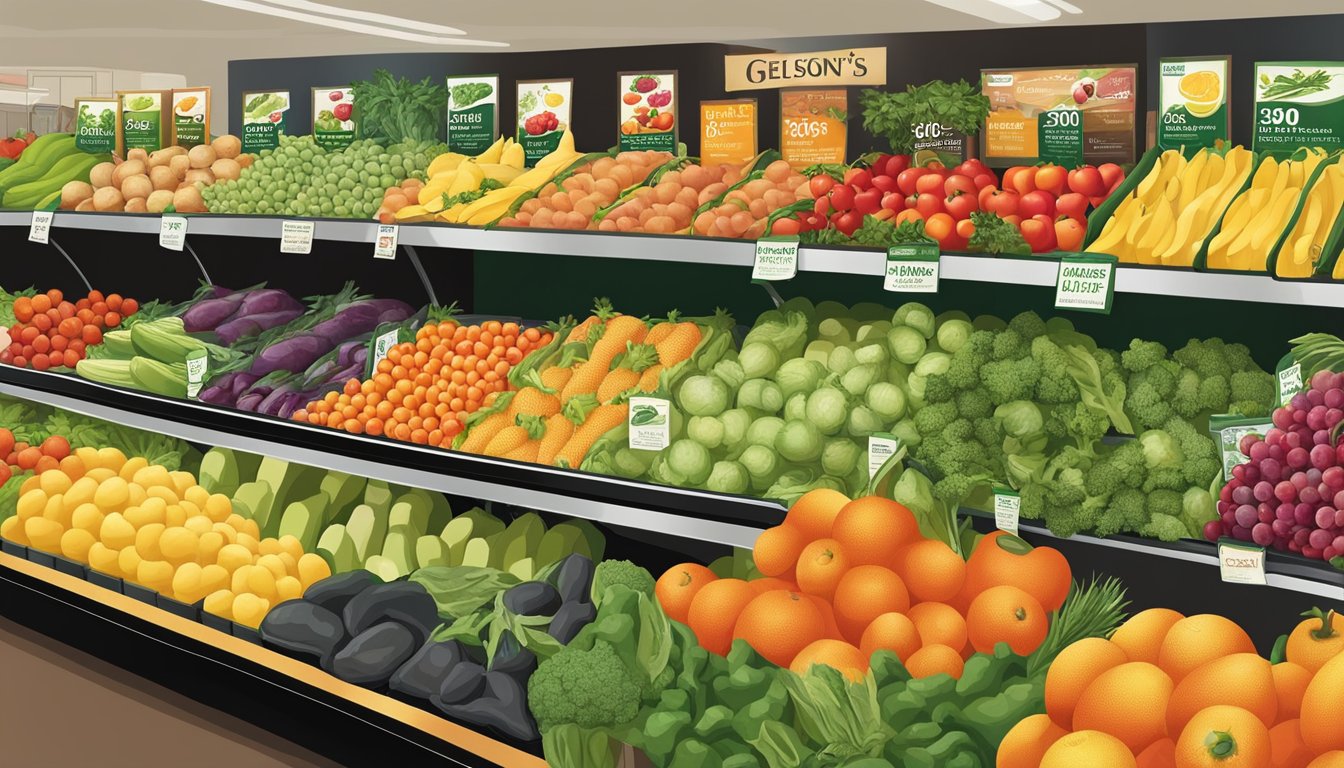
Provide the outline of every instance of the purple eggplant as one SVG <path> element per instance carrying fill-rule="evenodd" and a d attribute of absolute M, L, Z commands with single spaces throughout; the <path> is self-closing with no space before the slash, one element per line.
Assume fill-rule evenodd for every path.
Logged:
<path fill-rule="evenodd" d="M 240 339 L 258 335 L 262 332 L 292 321 L 304 313 L 302 309 L 286 309 L 270 312 L 247 315 L 240 313 L 232 319 L 216 327 L 215 331 L 224 344 L 232 346 Z"/>
<path fill-rule="evenodd" d="M 384 323 L 395 323 L 403 321 L 410 316 L 409 307 L 403 308 L 398 307 L 385 310 L 378 318 L 378 322 L 380 325 Z"/>
<path fill-rule="evenodd" d="M 266 288 L 248 292 L 243 300 L 239 310 L 239 316 L 249 316 L 288 310 L 297 310 L 301 312 L 304 308 L 303 304 L 281 289 Z"/>
<path fill-rule="evenodd" d="M 267 415 L 278 415 L 280 408 L 284 401 L 289 395 L 293 394 L 293 390 L 287 386 L 281 386 L 274 390 L 262 400 L 261 400 L 254 411 Z"/>
<path fill-rule="evenodd" d="M 270 345 L 255 355 L 250 369 L 251 373 L 261 376 L 280 370 L 296 372 L 305 370 L 319 358 L 330 351 L 333 345 L 322 336 L 311 331 L 289 337 Z"/>
<path fill-rule="evenodd" d="M 402 313 L 400 320 L 410 316 L 415 310 L 408 305 L 395 299 L 357 301 L 348 305 L 331 317 L 313 327 L 310 331 L 330 340 L 333 345 L 354 337 L 371 332 L 380 324 L 380 317 L 390 313 L 393 317 L 398 313 Z"/>
<path fill-rule="evenodd" d="M 305 373 L 303 379 L 305 384 L 320 382 L 324 382 L 341 367 L 336 358 L 328 357 L 310 367 Z"/>
<path fill-rule="evenodd" d="M 233 378 L 231 384 L 231 393 L 235 398 L 243 394 L 250 387 L 258 381 L 259 377 L 249 373 L 240 371 L 232 374 Z"/>
<path fill-rule="evenodd" d="M 306 393 L 298 392 L 300 393 L 291 393 L 282 403 L 276 415 L 289 420 L 296 411 L 305 407 L 316 398 Z"/>
<path fill-rule="evenodd" d="M 234 293 L 222 297 L 207 299 L 197 303 L 183 313 L 182 318 L 185 331 L 190 333 L 206 331 L 211 331 L 234 316 L 237 312 L 244 299 L 244 294 Z"/>
<path fill-rule="evenodd" d="M 257 407 L 265 399 L 265 395 L 258 392 L 249 392 L 239 397 L 235 405 L 236 409 L 252 412 L 257 412 Z"/>
<path fill-rule="evenodd" d="M 198 398 L 201 402 L 205 402 L 214 405 L 233 405 L 234 399 L 228 389 L 222 386 L 217 385 L 213 385 L 204 389 L 199 393 Z"/>
<path fill-rule="evenodd" d="M 340 367 L 345 367 L 352 364 L 360 350 L 367 350 L 367 341 L 348 341 L 341 344 L 338 348 L 338 353 L 336 357 L 336 365 Z"/>
<path fill-rule="evenodd" d="M 337 372 L 326 380 L 329 384 L 342 385 L 351 379 L 362 379 L 364 372 L 364 365 L 362 364 L 354 364 Z"/>

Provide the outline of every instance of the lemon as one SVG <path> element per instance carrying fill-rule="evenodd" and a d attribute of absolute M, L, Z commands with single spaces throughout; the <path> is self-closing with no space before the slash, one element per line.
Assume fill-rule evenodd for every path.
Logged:
<path fill-rule="evenodd" d="M 1211 71 L 1203 70 L 1188 73 L 1180 79 L 1178 89 L 1181 95 L 1187 100 L 1185 105 L 1188 112 L 1197 117 L 1206 117 L 1214 113 L 1222 103 L 1222 81 L 1218 74 Z"/>
<path fill-rule="evenodd" d="M 544 98 L 545 104 L 549 107 L 555 108 L 564 103 L 564 99 L 563 94 L 552 92 L 546 94 Z"/>

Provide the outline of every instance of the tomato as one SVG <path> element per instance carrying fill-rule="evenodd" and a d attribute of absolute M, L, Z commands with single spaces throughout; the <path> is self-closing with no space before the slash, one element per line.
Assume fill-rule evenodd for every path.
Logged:
<path fill-rule="evenodd" d="M 825 216 L 813 213 L 804 218 L 804 226 L 803 231 L 809 231 L 825 229 L 828 223 Z"/>
<path fill-rule="evenodd" d="M 945 165 L 941 160 L 936 159 L 928 161 L 923 165 L 930 170 L 941 172 L 947 170 Z"/>
<path fill-rule="evenodd" d="M 886 163 L 884 170 L 885 175 L 895 177 L 910 167 L 911 156 L 905 154 L 893 155 Z"/>
<path fill-rule="evenodd" d="M 854 196 L 854 210 L 860 214 L 865 215 L 875 213 L 881 209 L 882 194 L 881 190 L 874 188 L 868 188 Z"/>
<path fill-rule="evenodd" d="M 916 185 L 917 192 L 921 194 L 927 193 L 941 196 L 945 195 L 944 188 L 945 179 L 941 174 L 933 173 L 929 173 L 917 180 Z"/>
<path fill-rule="evenodd" d="M 945 212 L 945 208 L 942 197 L 929 193 L 921 193 L 918 197 L 915 207 L 926 219 L 937 213 Z"/>
<path fill-rule="evenodd" d="M 1100 196 L 1088 198 L 1090 205 L 1094 208 L 1099 208 L 1107 199 L 1109 195 Z"/>
<path fill-rule="evenodd" d="M 876 175 L 872 177 L 872 186 L 884 193 L 894 192 L 898 189 L 896 177 L 888 175 Z"/>
<path fill-rule="evenodd" d="M 829 192 L 836 182 L 829 174 L 822 173 L 811 178 L 808 183 L 811 193 L 814 198 L 821 198 Z"/>
<path fill-rule="evenodd" d="M 994 213 L 1002 218 L 1018 213 L 1021 197 L 1017 192 L 1009 190 L 995 190 L 981 201 L 981 209 Z"/>
<path fill-rule="evenodd" d="M 1020 200 L 1020 211 L 1025 218 L 1037 215 L 1047 215 L 1053 220 L 1055 212 L 1055 197 L 1046 191 L 1038 189 L 1022 196 Z"/>
<path fill-rule="evenodd" d="M 841 215 L 835 223 L 836 228 L 842 233 L 847 236 L 851 236 L 863 223 L 863 217 L 855 211 L 850 211 Z"/>
<path fill-rule="evenodd" d="M 874 177 L 885 174 L 886 164 L 895 156 L 888 153 L 879 153 L 876 159 L 868 166 L 871 173 Z"/>
<path fill-rule="evenodd" d="M 799 234 L 802 229 L 802 223 L 797 219 L 790 217 L 781 217 L 773 222 L 771 229 L 771 235 L 794 235 Z"/>
<path fill-rule="evenodd" d="M 916 185 L 919 178 L 929 173 L 929 171 L 923 168 L 914 167 L 905 169 L 898 174 L 897 179 L 898 189 L 905 195 L 912 195 L 917 193 Z"/>
<path fill-rule="evenodd" d="M 1053 197 L 1057 197 L 1066 191 L 1068 177 L 1068 173 L 1064 167 L 1051 164 L 1046 164 L 1037 169 L 1034 181 L 1036 188 L 1047 192 Z"/>
<path fill-rule="evenodd" d="M 951 195 L 958 192 L 974 195 L 977 191 L 977 187 L 971 177 L 954 173 L 946 178 L 944 182 L 943 189 L 946 195 Z"/>
<path fill-rule="evenodd" d="M 831 203 L 829 197 L 825 196 L 818 196 L 813 207 L 813 212 L 817 215 L 824 217 L 828 216 L 831 212 Z"/>
<path fill-rule="evenodd" d="M 1022 216 L 1015 214 L 1000 217 L 1005 221 L 1020 229 L 1020 225 L 1022 221 Z"/>
<path fill-rule="evenodd" d="M 1085 220 L 1088 203 L 1088 198 L 1078 192 L 1070 192 L 1059 197 L 1055 202 L 1057 214 L 1063 215 L 1081 222 Z"/>
<path fill-rule="evenodd" d="M 8 464 L 0 463 L 0 485 L 6 484 L 12 475 L 12 472 Z"/>
<path fill-rule="evenodd" d="M 1042 221 L 1036 218 L 1022 220 L 1020 227 L 1022 235 L 1031 248 L 1033 253 L 1047 252 L 1055 249 L 1056 241 L 1053 225 L 1048 220 Z"/>
<path fill-rule="evenodd" d="M 893 221 L 896 226 L 907 221 L 915 222 L 916 221 L 923 221 L 923 217 L 916 209 L 908 209 L 898 212 Z"/>
<path fill-rule="evenodd" d="M 978 158 L 969 158 L 956 167 L 953 171 L 956 174 L 964 175 L 972 178 L 980 174 L 988 173 L 988 169 L 984 165 Z"/>
<path fill-rule="evenodd" d="M 943 200 L 945 210 L 957 220 L 967 220 L 972 212 L 978 210 L 978 203 L 973 193 L 965 193 L 958 191 L 950 194 Z"/>
<path fill-rule="evenodd" d="M 859 190 L 864 190 L 868 188 L 872 185 L 872 175 L 867 169 L 857 168 L 851 168 L 844 174 L 843 183 L 850 186 L 855 187 Z"/>
<path fill-rule="evenodd" d="M 898 213 L 906 209 L 905 198 L 898 191 L 886 192 L 882 197 L 881 208 L 894 211 Z"/>
<path fill-rule="evenodd" d="M 1112 189 L 1126 177 L 1122 167 L 1114 163 L 1105 163 L 1097 167 L 1097 169 L 1101 176 L 1104 184 L 1107 189 Z"/>
<path fill-rule="evenodd" d="M 986 172 L 977 175 L 973 177 L 973 181 L 978 190 L 991 187 L 997 187 L 997 179 L 992 173 Z"/>
<path fill-rule="evenodd" d="M 1073 191 L 1089 197 L 1102 195 L 1108 186 L 1097 168 L 1089 165 L 1085 165 L 1068 172 L 1068 187 Z"/>
<path fill-rule="evenodd" d="M 951 216 L 945 213 L 936 213 L 926 218 L 925 225 L 925 234 L 942 244 L 954 233 L 955 223 Z"/>
<path fill-rule="evenodd" d="M 14 449 L 15 441 L 13 433 L 10 429 L 0 427 L 0 457 L 6 456 Z"/>
<path fill-rule="evenodd" d="M 1019 194 L 1025 194 L 1036 189 L 1034 181 L 1036 168 L 1028 166 L 1013 166 L 1004 173 L 1002 189 L 1015 191 Z"/>
<path fill-rule="evenodd" d="M 851 210 L 854 204 L 855 190 L 850 186 L 843 184 L 837 184 L 831 190 L 829 194 L 831 205 L 835 210 L 843 212 Z"/>
<path fill-rule="evenodd" d="M 1080 221 L 1065 216 L 1058 219 L 1054 224 L 1054 232 L 1058 249 L 1063 251 L 1076 252 L 1081 250 L 1085 233 L 1085 229 Z"/>
<path fill-rule="evenodd" d="M 974 234 L 975 228 L 974 222 L 969 219 L 964 219 L 957 222 L 955 226 L 955 232 L 958 237 L 968 240 Z"/>

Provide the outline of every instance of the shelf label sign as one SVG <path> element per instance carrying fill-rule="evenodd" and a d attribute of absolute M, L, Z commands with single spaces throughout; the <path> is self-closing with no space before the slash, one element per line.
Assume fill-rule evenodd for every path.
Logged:
<path fill-rule="evenodd" d="M 1003 487 L 994 487 L 993 492 L 993 508 L 995 520 L 995 524 L 998 529 L 1014 535 L 1018 533 L 1020 517 L 1021 498 L 1019 493 L 1011 489 Z"/>
<path fill-rule="evenodd" d="M 54 212 L 47 210 L 33 210 L 28 239 L 31 243 L 49 244 L 50 229 L 54 218 Z"/>
<path fill-rule="evenodd" d="M 282 224 L 280 251 L 286 253 L 307 255 L 311 253 L 316 222 L 310 221 L 284 220 Z"/>
<path fill-rule="evenodd" d="M 981 136 L 981 158 L 996 161 L 990 164 L 1034 164 L 1047 159 L 1071 168 L 1080 163 L 1134 163 L 1136 151 L 1135 137 L 1137 72 L 1136 65 L 1102 65 L 1083 68 L 1006 68 L 981 70 L 981 88 L 991 105 Z"/>
<path fill-rule="evenodd" d="M 667 399 L 650 397 L 632 397 L 629 402 L 628 433 L 628 447 L 633 450 L 658 451 L 665 449 L 670 443 L 670 403 Z"/>
<path fill-rule="evenodd" d="M 1083 164 L 1084 150 L 1084 141 L 1082 121 L 1082 113 L 1078 108 L 1067 107 L 1048 110 L 1042 113 L 1037 123 L 1039 155 L 1041 161 L 1071 168 Z"/>
<path fill-rule="evenodd" d="M 400 329 L 394 329 L 374 337 L 371 342 L 366 369 L 366 377 L 371 377 L 376 371 L 377 364 L 386 358 L 389 351 L 400 343 Z"/>
<path fill-rule="evenodd" d="M 1290 353 L 1280 362 L 1280 366 L 1277 371 L 1278 393 L 1278 405 L 1281 407 L 1285 405 L 1297 394 L 1305 388 L 1301 364 L 1295 361 Z"/>
<path fill-rule="evenodd" d="M 189 148 L 209 142 L 211 113 L 211 90 L 208 86 L 184 89 L 173 89 L 172 96 L 173 145 Z"/>
<path fill-rule="evenodd" d="M 884 285 L 884 290 L 892 292 L 911 293 L 938 293 L 940 266 L 940 253 L 938 245 L 934 243 L 915 243 L 888 247 Z"/>
<path fill-rule="evenodd" d="M 374 258 L 391 260 L 395 258 L 399 232 L 399 226 L 394 224 L 378 224 L 375 239 Z"/>
<path fill-rule="evenodd" d="M 327 150 L 340 150 L 349 146 L 356 140 L 357 128 L 353 113 L 354 103 L 353 89 L 348 86 L 312 87 L 312 134 L 317 145 Z"/>
<path fill-rule="evenodd" d="M 170 101 L 172 91 L 119 91 L 117 95 L 120 102 L 119 143 L 123 157 L 132 149 L 139 148 L 149 152 L 157 151 L 169 143 L 169 117 L 165 102 Z"/>
<path fill-rule="evenodd" d="M 1267 584 L 1265 569 L 1265 548 L 1254 545 L 1222 538 L 1218 543 L 1217 550 L 1221 579 L 1224 583 L 1263 585 Z"/>
<path fill-rule="evenodd" d="M 753 99 L 700 101 L 701 151 L 701 164 L 706 167 L 728 164 L 743 164 L 757 155 L 757 138 L 758 118 L 757 101 Z"/>
<path fill-rule="evenodd" d="M 193 400 L 197 399 L 206 377 L 208 366 L 208 355 L 205 349 L 197 349 L 188 354 L 185 360 L 187 383 L 187 398 Z"/>
<path fill-rule="evenodd" d="M 872 434 L 868 438 L 867 456 L 868 464 L 868 475 L 870 479 L 876 476 L 886 462 L 898 453 L 901 444 L 900 440 L 890 433 L 879 433 Z"/>
<path fill-rule="evenodd" d="M 1274 426 L 1268 417 L 1245 417 L 1229 414 L 1214 414 L 1209 417 L 1209 430 L 1219 445 L 1223 480 L 1230 478 L 1235 467 L 1245 462 L 1246 457 L 1241 451 L 1241 441 L 1247 435 L 1257 435 L 1263 437 Z"/>
<path fill-rule="evenodd" d="M 753 282 L 762 282 L 788 280 L 793 278 L 797 272 L 798 253 L 800 238 L 796 236 L 776 236 L 766 237 L 756 241 L 752 274 L 751 278 Z"/>
<path fill-rule="evenodd" d="M 1159 81 L 1159 104 L 1156 129 L 1156 141 L 1159 149 L 1179 149 L 1183 147 L 1213 147 L 1220 142 L 1226 143 L 1230 137 L 1229 79 L 1231 58 L 1219 57 L 1164 58 L 1160 60 Z"/>
<path fill-rule="evenodd" d="M 677 116 L 678 96 L 676 87 L 677 71 L 671 70 L 655 72 L 618 72 L 619 120 L 618 151 L 664 151 L 676 154 L 678 146 L 678 123 Z"/>
<path fill-rule="evenodd" d="M 445 78 L 449 95 L 447 106 L 447 145 L 450 151 L 468 155 L 480 154 L 493 144 L 498 133 L 499 117 L 499 75 L 480 75 L 452 76 Z"/>
<path fill-rule="evenodd" d="M 184 250 L 188 226 L 188 222 L 186 218 L 178 216 L 162 216 L 159 237 L 159 245 L 163 248 L 180 252 Z"/>
<path fill-rule="evenodd" d="M 1344 62 L 1314 61 L 1293 62 L 1256 62 L 1255 67 L 1255 86 L 1253 150 L 1289 154 L 1302 146 L 1319 147 L 1329 153 L 1344 148 Z"/>
<path fill-rule="evenodd" d="M 782 158 L 794 168 L 799 169 L 818 164 L 846 165 L 848 105 L 847 91 L 842 88 L 818 90 L 785 90 L 780 93 L 780 122 L 781 134 L 779 146 Z"/>
<path fill-rule="evenodd" d="M 75 101 L 76 111 L 75 146 L 81 151 L 94 154 L 111 153 L 115 151 L 118 119 L 119 103 L 116 99 L 96 98 L 82 98 Z"/>
<path fill-rule="evenodd" d="M 279 146 L 279 137 L 286 133 L 286 116 L 291 104 L 290 91 L 253 91 L 243 93 L 242 128 L 241 144 L 242 152 L 255 154 L 265 149 L 273 149 Z"/>
<path fill-rule="evenodd" d="M 886 85 L 887 49 L 883 47 L 853 48 L 815 52 L 734 54 L 725 56 L 725 81 L 724 90 L 728 92 L 788 87 L 819 86 Z"/>
<path fill-rule="evenodd" d="M 1064 254 L 1059 261 L 1056 284 L 1055 308 L 1110 314 L 1113 299 L 1115 274 L 1115 257 L 1103 254 Z"/>
<path fill-rule="evenodd" d="M 516 139 L 523 149 L 526 166 L 531 167 L 540 159 L 556 149 L 564 132 L 571 124 L 573 89 L 573 78 L 569 79 L 517 81 L 517 122 Z"/>

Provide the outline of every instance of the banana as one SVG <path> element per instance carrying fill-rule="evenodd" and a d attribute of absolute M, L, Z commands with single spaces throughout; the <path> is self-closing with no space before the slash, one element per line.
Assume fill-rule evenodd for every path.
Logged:
<path fill-rule="evenodd" d="M 489 164 L 479 163 L 476 165 L 481 169 L 484 174 L 484 178 L 500 182 L 506 185 L 510 183 L 522 173 L 521 168 L 517 168 L 506 164 L 498 163 Z"/>
<path fill-rule="evenodd" d="M 1183 173 L 1178 177 L 1180 182 L 1180 194 L 1176 204 L 1178 210 L 1184 210 L 1202 189 L 1203 177 L 1208 165 L 1211 153 L 1201 150 L 1187 165 Z"/>
<path fill-rule="evenodd" d="M 466 156 L 455 152 L 446 152 L 435 157 L 428 167 L 426 173 L 428 178 L 433 178 L 444 172 L 454 170 L 462 161 L 466 159 Z"/>
<path fill-rule="evenodd" d="M 1143 234 L 1135 244 L 1135 254 L 1137 262 L 1141 264 L 1158 264 L 1160 260 L 1157 255 L 1167 247 L 1174 234 L 1174 219 L 1173 206 L 1169 200 L 1160 200 L 1155 205 L 1155 210 L 1150 218 L 1150 222 Z"/>
<path fill-rule="evenodd" d="M 499 163 L 504 147 L 505 138 L 502 135 L 488 148 L 473 158 L 478 163 Z"/>
<path fill-rule="evenodd" d="M 489 191 L 477 200 L 470 203 L 458 214 L 458 221 L 472 225 L 491 223 L 505 213 L 517 198 L 529 190 L 521 187 L 509 186 Z"/>
<path fill-rule="evenodd" d="M 484 170 L 477 162 L 469 160 L 459 165 L 452 182 L 444 192 L 450 198 L 462 193 L 477 190 L 480 186 L 482 181 L 486 178 Z"/>
<path fill-rule="evenodd" d="M 513 167 L 521 171 L 525 165 L 525 154 L 522 145 L 517 143 L 512 143 L 503 152 L 499 162 L 504 165 Z"/>
<path fill-rule="evenodd" d="M 433 216 L 423 205 L 407 205 L 397 211 L 394 215 L 398 223 L 406 223 L 422 221 L 427 221 Z"/>

